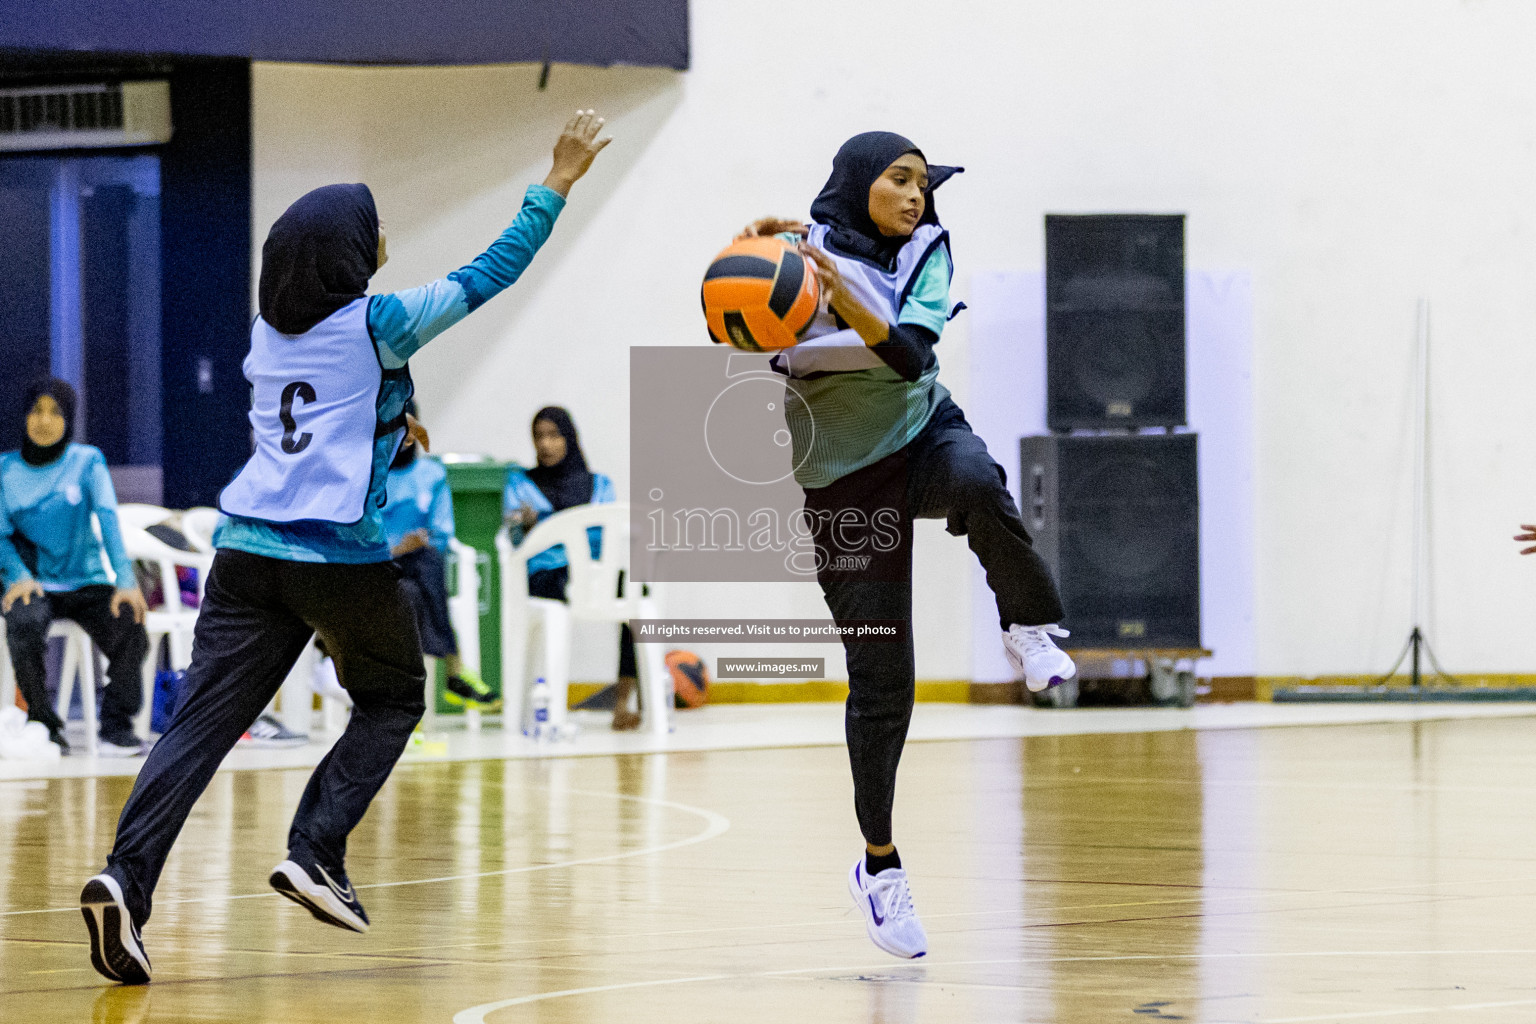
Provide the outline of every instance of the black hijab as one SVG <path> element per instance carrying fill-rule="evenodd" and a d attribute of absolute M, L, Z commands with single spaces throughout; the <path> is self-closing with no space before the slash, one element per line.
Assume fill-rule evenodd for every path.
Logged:
<path fill-rule="evenodd" d="M 573 506 L 589 503 L 593 496 L 594 478 L 587 466 L 572 419 L 564 407 L 550 406 L 538 411 L 532 421 L 535 426 L 541 419 L 553 423 L 566 442 L 566 454 L 560 462 L 552 466 L 537 465 L 526 474 L 543 493 L 557 512 Z"/>
<path fill-rule="evenodd" d="M 284 334 L 302 334 L 365 293 L 370 278 L 377 269 L 379 224 L 372 192 L 363 184 L 334 184 L 315 189 L 296 200 L 273 225 L 263 246 L 259 288 L 259 306 L 262 319 Z"/>
<path fill-rule="evenodd" d="M 905 137 L 890 132 L 868 132 L 857 135 L 845 142 L 834 157 L 832 173 L 811 208 L 812 219 L 830 227 L 828 242 L 837 254 L 871 263 L 889 272 L 895 268 L 897 255 L 909 240 L 909 236 L 884 236 L 868 213 L 870 188 L 893 162 L 905 154 L 914 153 L 927 161 L 921 150 Z M 919 224 L 939 224 L 932 192 L 963 168 L 930 164 L 925 210 Z"/>
<path fill-rule="evenodd" d="M 63 455 L 73 436 L 77 404 L 76 392 L 70 384 L 57 378 L 43 377 L 33 381 L 24 389 L 24 416 L 29 415 L 42 395 L 51 396 L 57 404 L 65 421 L 65 428 L 61 439 L 52 446 L 40 446 L 35 444 L 24 430 L 21 453 L 24 461 L 33 466 L 43 466 L 51 463 Z"/>

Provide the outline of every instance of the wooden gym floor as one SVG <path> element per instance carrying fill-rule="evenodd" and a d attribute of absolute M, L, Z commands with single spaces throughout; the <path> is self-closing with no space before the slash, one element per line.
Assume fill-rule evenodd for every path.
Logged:
<path fill-rule="evenodd" d="M 845 873 L 857 851 L 844 751 L 827 747 L 403 765 L 354 837 L 349 867 L 375 925 L 366 937 L 326 928 L 264 887 L 307 773 L 302 770 L 222 772 L 199 807 L 166 871 L 145 939 L 158 979 L 145 989 L 111 987 L 88 967 L 76 892 L 101 861 L 129 778 L 0 782 L 0 1022 L 196 1022 L 513 1024 L 517 1022 L 1051 1022 L 1522 1022 L 1536 1017 L 1536 720 L 1512 719 L 930 742 L 908 746 L 898 809 L 898 836 L 932 946 L 926 961 L 890 959 L 869 944 L 845 891 Z"/>

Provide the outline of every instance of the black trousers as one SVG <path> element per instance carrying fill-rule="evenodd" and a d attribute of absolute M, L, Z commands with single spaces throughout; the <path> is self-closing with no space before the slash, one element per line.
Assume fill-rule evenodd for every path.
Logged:
<path fill-rule="evenodd" d="M 565 602 L 569 579 L 569 569 L 565 565 L 555 569 L 539 570 L 529 575 L 529 596 Z M 618 677 L 623 678 L 638 678 L 638 673 L 633 635 L 629 623 L 621 623 Z M 622 594 L 623 579 L 621 575 L 620 585 Z"/>
<path fill-rule="evenodd" d="M 945 398 L 921 433 L 901 450 L 826 487 L 805 491 L 805 509 L 814 518 L 819 580 L 833 618 L 841 624 L 857 620 L 900 620 L 910 625 L 899 642 L 844 642 L 850 681 L 845 728 L 855 788 L 855 809 L 865 841 L 878 847 L 890 843 L 895 780 L 915 700 L 915 662 L 911 635 L 913 519 L 945 518 L 949 534 L 966 537 L 997 600 L 1001 628 L 1059 622 L 1065 614 L 1051 572 L 1035 549 L 1006 485 L 1006 477 L 953 401 Z"/>
<path fill-rule="evenodd" d="M 441 551 L 430 545 L 394 559 L 394 563 L 400 571 L 402 592 L 414 612 L 424 654 L 437 658 L 459 654 L 448 607 L 446 558 Z"/>
<path fill-rule="evenodd" d="M 289 849 L 308 853 L 332 872 L 343 869 L 347 839 L 398 760 L 424 710 L 424 666 L 414 616 L 401 594 L 398 569 L 390 562 L 356 565 L 298 563 L 224 550 L 216 555 L 195 629 L 193 658 L 172 723 L 147 758 L 121 815 L 108 869 L 121 883 L 130 912 L 141 922 L 149 918 L 152 894 L 166 858 L 191 809 L 227 753 L 268 704 L 314 632 L 321 637 L 335 662 L 341 684 L 354 701 L 353 714 L 344 732 L 314 771 L 297 808 L 288 837 Z"/>
<path fill-rule="evenodd" d="M 24 604 L 19 599 L 5 615 L 6 639 L 18 686 L 27 703 L 29 718 L 55 730 L 64 726 L 51 705 L 47 692 L 45 660 L 48 630 L 55 618 L 71 619 L 79 625 L 108 659 L 107 683 L 99 710 L 99 731 L 102 736 L 117 740 L 132 732 L 132 720 L 142 705 L 142 666 L 149 647 L 145 628 L 134 621 L 131 610 L 124 608 L 118 617 L 110 612 L 114 588 L 104 584 L 84 587 L 74 591 L 47 593 Z"/>

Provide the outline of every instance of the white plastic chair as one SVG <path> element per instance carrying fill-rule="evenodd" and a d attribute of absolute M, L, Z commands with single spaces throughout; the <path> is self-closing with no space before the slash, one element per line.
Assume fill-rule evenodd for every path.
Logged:
<path fill-rule="evenodd" d="M 62 638 L 66 643 L 56 702 L 56 715 L 66 720 L 74 687 L 79 683 L 86 731 L 86 751 L 94 755 L 97 751 L 98 723 L 96 705 L 97 662 L 92 642 L 82 628 L 71 620 L 56 620 L 50 625 L 49 638 Z M 0 708 L 16 706 L 16 683 L 5 636 L 5 622 L 0 618 Z"/>
<path fill-rule="evenodd" d="M 561 511 L 536 524 L 515 549 L 505 525 L 497 534 L 501 595 L 502 685 L 508 723 L 525 722 L 527 714 L 527 665 L 530 639 L 541 638 L 543 652 L 541 672 L 550 690 L 549 722 L 558 728 L 567 713 L 572 622 L 579 621 L 626 622 L 634 618 L 657 618 L 656 600 L 628 575 L 630 538 L 629 507 L 626 503 L 585 504 Z M 644 730 L 663 736 L 670 730 L 673 695 L 660 644 L 636 643 Z M 527 587 L 529 558 L 559 543 L 565 547 L 570 573 L 566 602 L 529 597 Z M 591 527 L 602 528 L 601 558 L 592 560 L 587 531 Z M 619 593 L 619 573 L 625 573 L 624 591 Z"/>
<path fill-rule="evenodd" d="M 141 530 L 165 522 L 175 516 L 171 510 L 159 506 L 142 503 L 124 503 L 117 506 L 116 513 L 120 524 L 125 528 L 133 527 Z"/>
<path fill-rule="evenodd" d="M 196 507 L 180 513 L 181 531 L 191 545 L 204 553 L 212 554 L 214 550 L 212 540 L 220 514 L 217 509 L 208 507 Z"/>
<path fill-rule="evenodd" d="M 17 687 L 13 668 L 6 643 L 6 624 L 4 618 L 0 616 L 0 709 L 16 706 L 16 699 Z"/>
<path fill-rule="evenodd" d="M 201 599 L 213 556 L 204 553 L 183 551 L 166 544 L 143 529 L 120 519 L 125 550 L 130 559 L 152 564 L 158 573 L 163 599 L 160 605 L 149 610 L 144 624 L 149 637 L 151 654 L 142 667 L 144 697 L 140 712 L 135 721 L 136 730 L 142 738 L 148 738 L 154 692 L 156 660 L 154 654 L 163 638 L 168 645 L 171 670 L 184 670 L 191 664 L 193 637 L 198 611 L 183 604 L 177 570 L 180 566 L 192 567 L 198 574 L 198 592 Z"/>
<path fill-rule="evenodd" d="M 79 625 L 69 620 L 55 620 L 50 626 L 48 634 L 50 638 L 62 638 L 65 642 L 64 656 L 59 680 L 55 711 L 59 718 L 67 722 L 72 696 L 77 684 L 79 688 L 86 735 L 86 752 L 94 756 L 98 751 L 98 721 L 96 699 L 98 672 L 97 656 L 91 639 Z"/>

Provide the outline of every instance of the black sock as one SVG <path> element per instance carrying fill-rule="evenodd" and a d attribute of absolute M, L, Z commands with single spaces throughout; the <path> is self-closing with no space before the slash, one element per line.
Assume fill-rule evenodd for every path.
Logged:
<path fill-rule="evenodd" d="M 892 868 L 901 868 L 900 854 L 894 849 L 888 854 L 878 856 L 866 850 L 865 867 L 867 875 L 873 876 L 884 870 Z"/>

